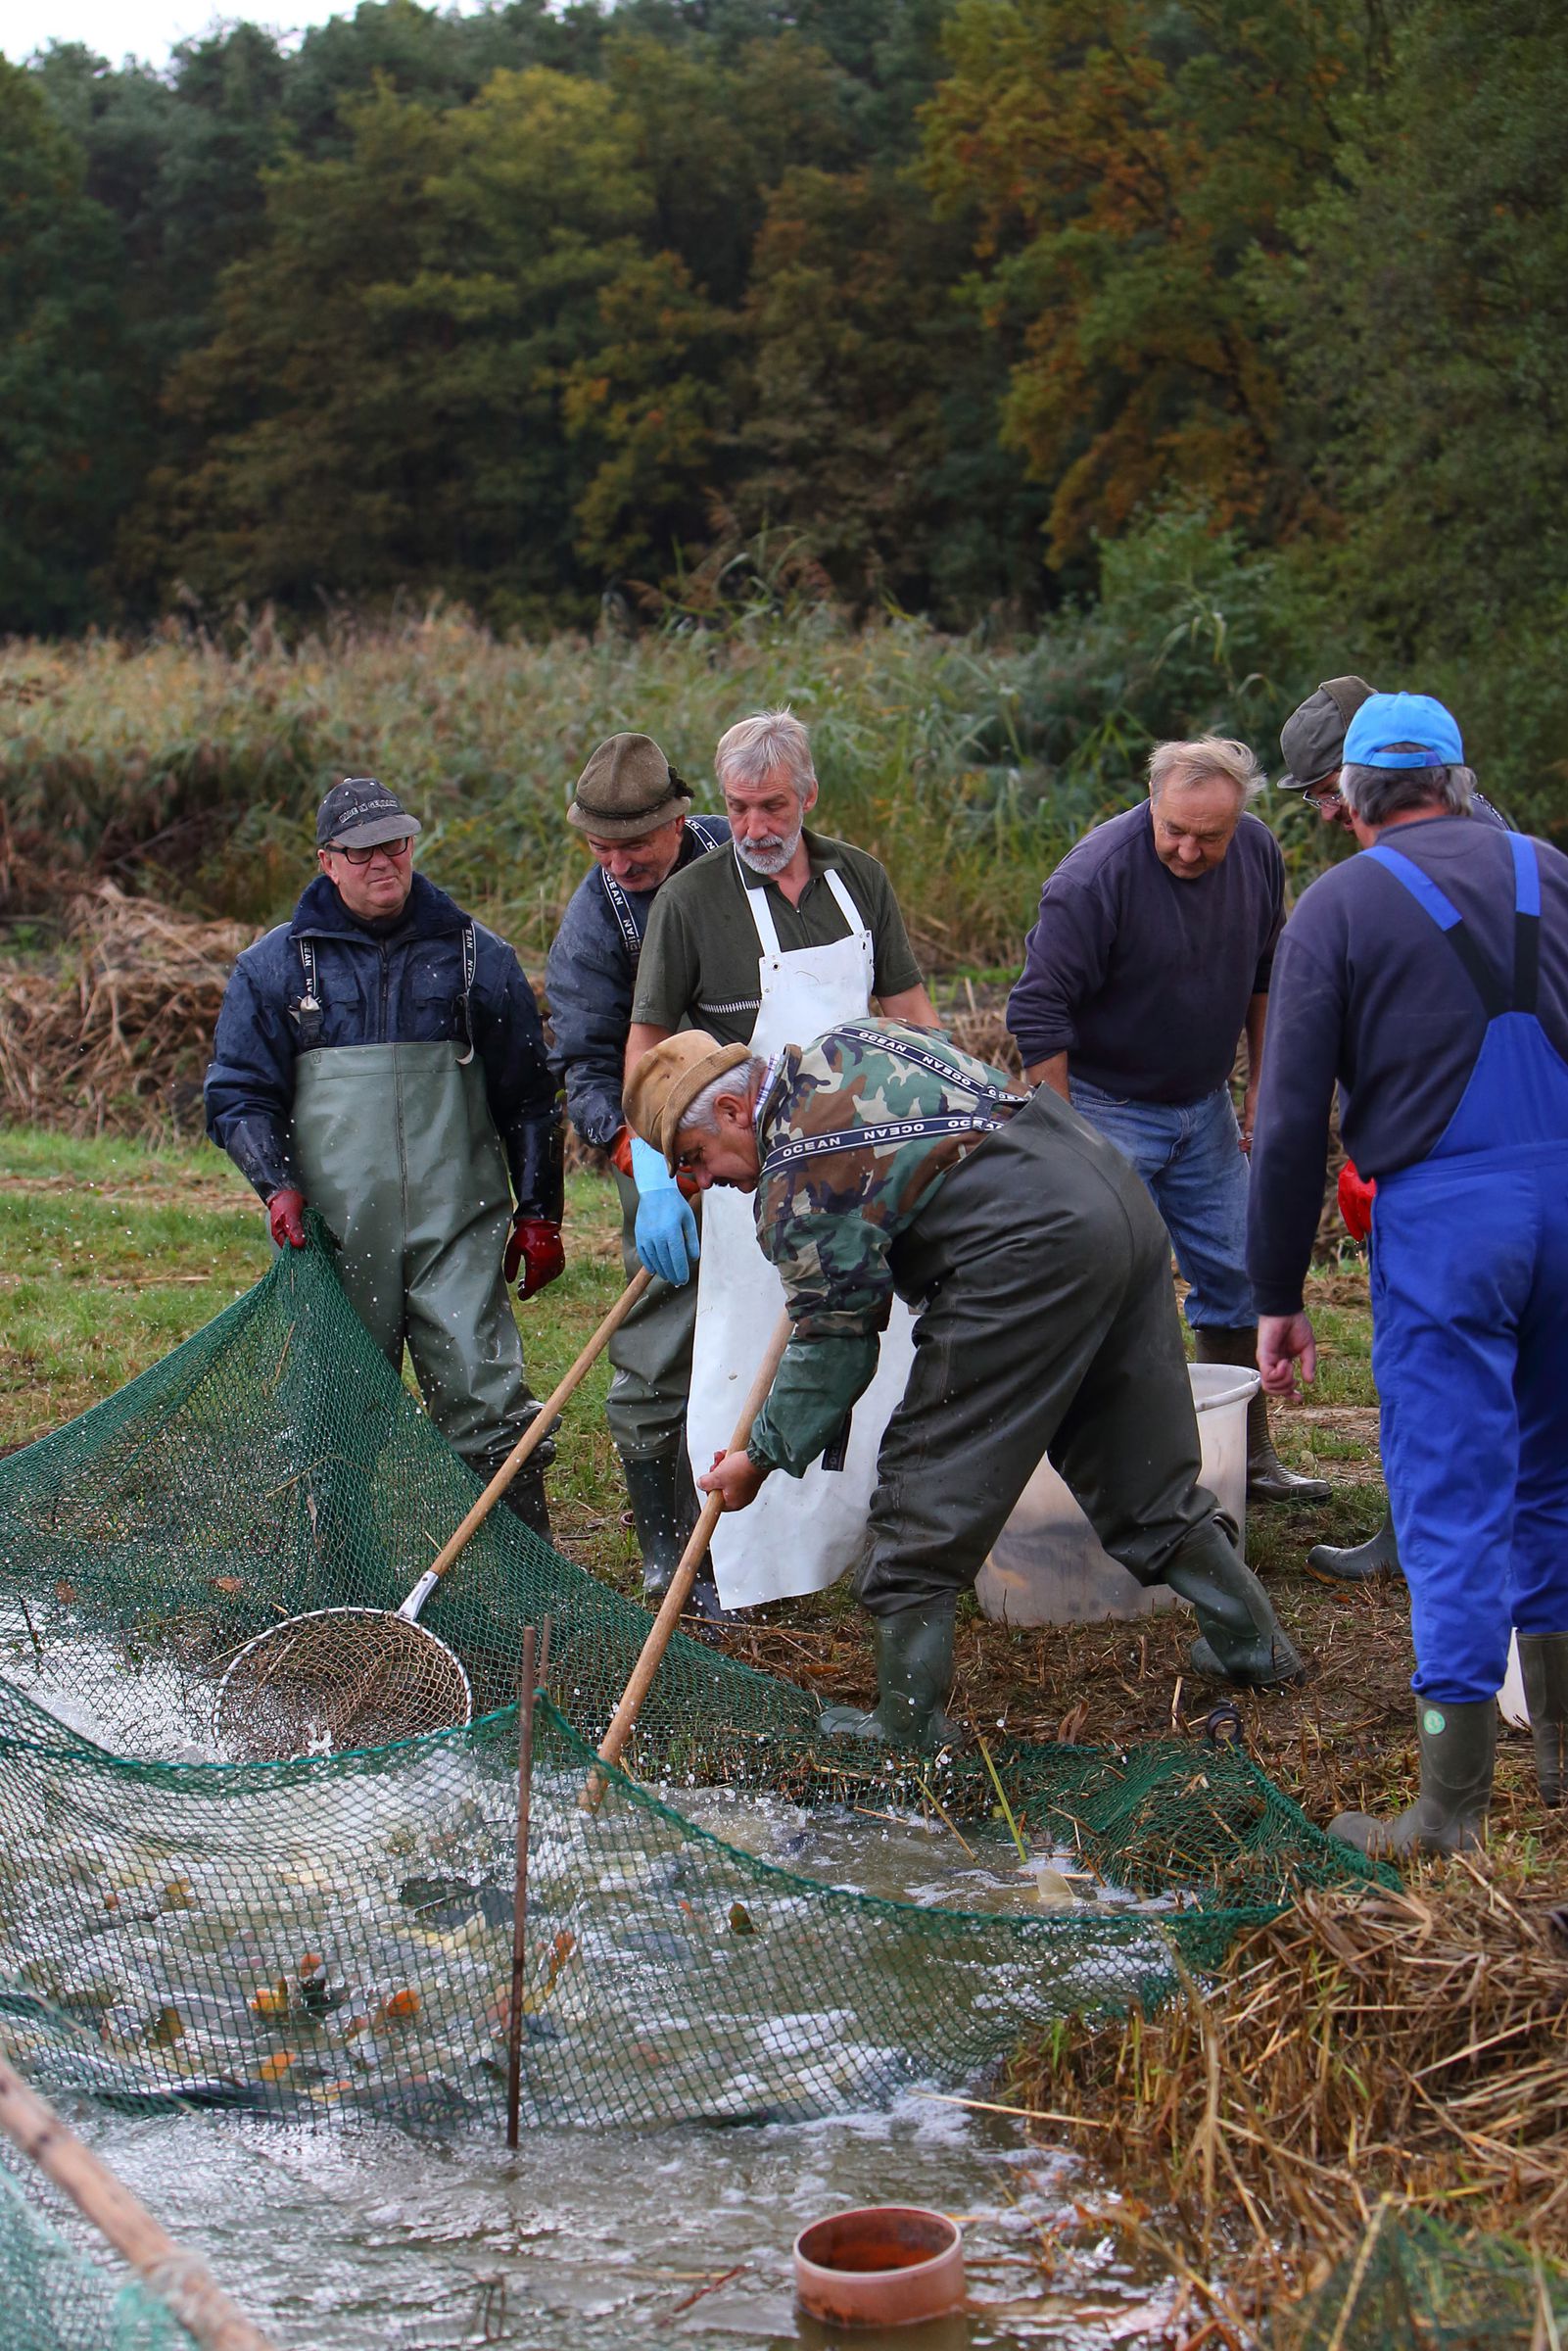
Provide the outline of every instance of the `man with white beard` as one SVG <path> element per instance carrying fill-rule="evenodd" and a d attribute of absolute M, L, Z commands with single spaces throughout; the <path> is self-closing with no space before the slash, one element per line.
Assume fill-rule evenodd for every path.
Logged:
<path fill-rule="evenodd" d="M 731 829 L 733 855 L 720 851 L 669 879 L 653 904 L 640 961 L 626 1057 L 627 1076 L 645 1051 L 681 1028 L 697 1025 L 722 1043 L 751 1042 L 766 985 L 763 967 L 865 936 L 870 990 L 883 1017 L 919 1028 L 938 1025 L 885 870 L 869 853 L 805 828 L 820 793 L 806 730 L 786 707 L 750 716 L 730 729 L 717 745 L 715 769 Z M 694 1220 L 689 1249 L 693 1264 L 697 1255 Z M 759 918 L 748 892 L 764 900 Z"/>
<path fill-rule="evenodd" d="M 698 1027 L 722 1044 L 745 1044 L 765 1056 L 873 1011 L 913 1028 L 934 1029 L 937 1023 L 887 875 L 869 853 L 805 829 L 819 792 L 806 729 L 785 707 L 748 716 L 724 734 L 714 759 L 732 841 L 670 877 L 653 901 L 639 966 L 627 1047 L 626 1078 L 647 1052 L 677 1031 Z M 710 1557 L 725 1606 L 744 1606 L 823 1588 L 849 1564 L 863 1541 L 880 1427 L 902 1389 L 909 1342 L 907 1315 L 883 1339 L 879 1378 L 844 1424 L 803 1485 L 766 1499 L 769 1523 L 718 1529 Z M 726 1193 L 705 1203 L 701 1234 L 687 1201 L 678 1205 L 688 1277 L 702 1258 L 687 1424 L 691 1460 L 701 1470 L 730 1434 L 736 1407 L 784 1302 L 778 1276 L 758 1248 L 747 1200 Z M 639 1180 L 676 1182 L 656 1154 L 643 1146 Z"/>

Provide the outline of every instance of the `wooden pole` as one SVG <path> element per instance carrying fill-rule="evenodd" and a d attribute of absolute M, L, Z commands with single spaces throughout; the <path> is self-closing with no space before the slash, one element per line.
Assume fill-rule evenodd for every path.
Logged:
<path fill-rule="evenodd" d="M 506 2144 L 513 2151 L 519 2144 L 520 2078 L 525 1997 L 527 1881 L 536 1686 L 544 1681 L 547 1668 L 550 1623 L 546 1618 L 536 1657 L 536 1635 L 532 1625 L 524 1630 L 519 1710 L 518 1808 L 515 1848 L 514 1916 L 508 2022 L 507 2105 Z"/>
<path fill-rule="evenodd" d="M 685 1607 L 722 1512 L 722 1498 L 710 1493 L 679 1563 L 597 1753 L 601 1762 L 618 1763 Z M 766 1400 L 790 1334 L 791 1322 L 786 1314 L 776 1327 L 730 1442 L 731 1452 L 747 1446 L 755 1418 Z M 591 1771 L 579 1800 L 581 1808 L 595 1810 L 609 1782 L 597 1769 Z"/>
<path fill-rule="evenodd" d="M 274 2351 L 274 2345 L 230 2301 L 200 2258 L 183 2250 L 107 2166 L 87 2148 L 4 2058 L 0 2058 L 0 2127 L 95 2227 L 208 2351 Z"/>

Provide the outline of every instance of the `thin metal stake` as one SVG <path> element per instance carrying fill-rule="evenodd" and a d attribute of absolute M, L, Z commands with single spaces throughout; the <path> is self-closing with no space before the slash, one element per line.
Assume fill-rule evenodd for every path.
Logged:
<path fill-rule="evenodd" d="M 524 1629 L 519 1705 L 518 1803 L 515 1851 L 514 1913 L 508 2029 L 506 2145 L 514 2151 L 519 2142 L 520 2079 L 526 1953 L 527 1878 L 536 1687 L 547 1667 L 550 1626 L 546 1617 L 538 1646 L 534 1626 Z"/>

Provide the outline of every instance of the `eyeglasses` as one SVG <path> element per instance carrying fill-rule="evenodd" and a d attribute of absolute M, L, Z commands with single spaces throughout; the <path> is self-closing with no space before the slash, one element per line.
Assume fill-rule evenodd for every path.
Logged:
<path fill-rule="evenodd" d="M 406 836 L 394 840 L 367 847 L 350 847 L 339 844 L 331 844 L 332 853 L 342 856 L 349 864 L 356 868 L 364 868 L 379 855 L 384 855 L 390 860 L 398 862 L 409 854 L 412 836 Z"/>

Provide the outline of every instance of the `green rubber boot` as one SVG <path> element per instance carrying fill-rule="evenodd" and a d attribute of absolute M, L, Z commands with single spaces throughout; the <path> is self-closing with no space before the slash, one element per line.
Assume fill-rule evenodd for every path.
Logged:
<path fill-rule="evenodd" d="M 1495 1700 L 1443 1705 L 1422 1699 L 1417 1706 L 1421 1792 L 1417 1801 L 1390 1823 L 1360 1812 L 1344 1813 L 1331 1820 L 1328 1833 L 1376 1859 L 1417 1850 L 1440 1853 L 1480 1849 L 1493 1784 L 1497 1713 Z"/>
<path fill-rule="evenodd" d="M 1247 1410 L 1247 1500 L 1254 1503 L 1320 1503 L 1330 1499 L 1331 1489 L 1326 1480 L 1292 1470 L 1279 1461 L 1270 1436 L 1268 1415 L 1269 1398 L 1259 1389 L 1253 1394 Z M 1199 1326 L 1194 1329 L 1195 1358 L 1200 1363 L 1249 1369 L 1257 1369 L 1257 1324 L 1237 1327 Z"/>
<path fill-rule="evenodd" d="M 1201 1631 L 1190 1652 L 1191 1666 L 1201 1675 L 1253 1689 L 1301 1680 L 1306 1672 L 1303 1658 L 1279 1623 L 1262 1586 L 1243 1561 L 1217 1520 L 1212 1518 L 1187 1537 L 1164 1570 L 1164 1581 L 1194 1607 Z"/>
<path fill-rule="evenodd" d="M 1387 1510 L 1382 1526 L 1369 1538 L 1357 1546 L 1342 1547 L 1320 1544 L 1313 1547 L 1307 1555 L 1307 1566 L 1338 1580 L 1358 1581 L 1402 1574 L 1392 1514 Z"/>
<path fill-rule="evenodd" d="M 956 1734 L 943 1709 L 955 1676 L 955 1596 L 948 1596 L 877 1618 L 879 1702 L 870 1712 L 843 1705 L 827 1708 L 819 1724 L 824 1735 L 884 1744 L 905 1751 L 929 1751 L 951 1741 Z"/>
<path fill-rule="evenodd" d="M 668 1589 L 697 1516 L 695 1496 L 684 1446 L 663 1453 L 640 1457 L 622 1454 L 621 1466 L 643 1568 L 643 1591 L 647 1599 L 656 1604 Z"/>
<path fill-rule="evenodd" d="M 1518 1644 L 1523 1684 L 1530 1715 L 1540 1792 L 1544 1805 L 1560 1807 L 1565 1800 L 1565 1781 L 1568 1777 L 1568 1631 L 1544 1635 L 1520 1634 Z"/>

